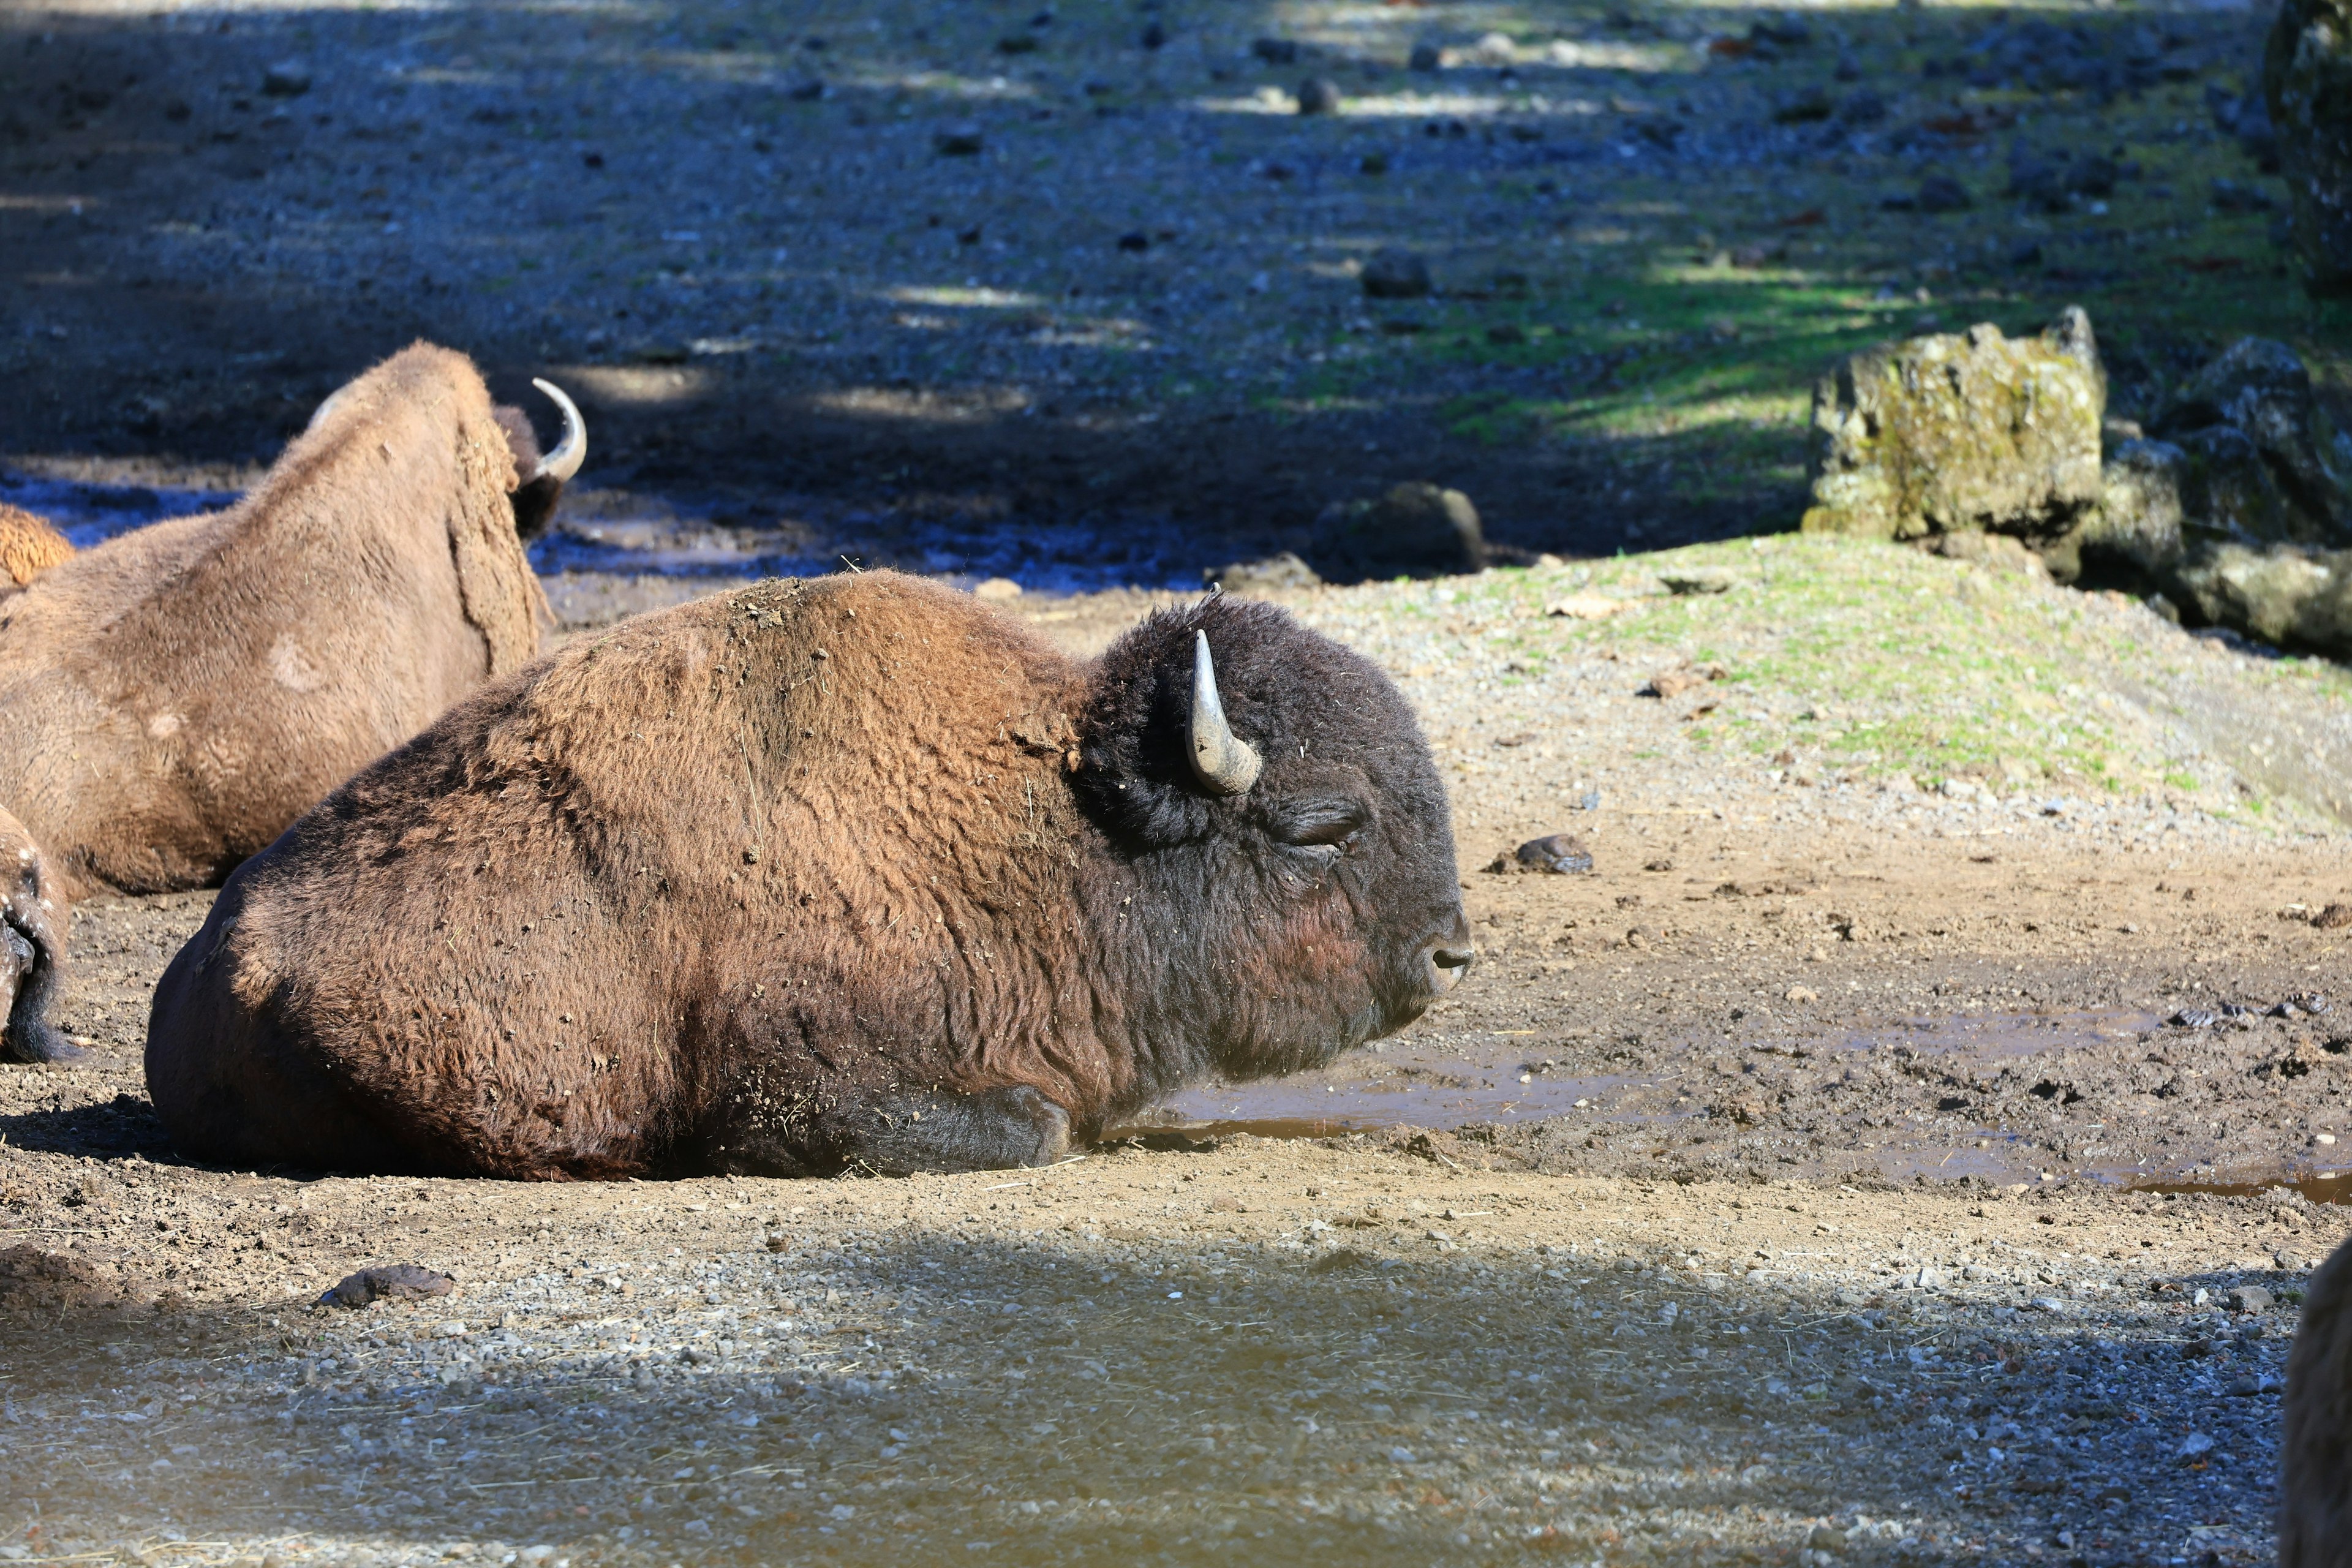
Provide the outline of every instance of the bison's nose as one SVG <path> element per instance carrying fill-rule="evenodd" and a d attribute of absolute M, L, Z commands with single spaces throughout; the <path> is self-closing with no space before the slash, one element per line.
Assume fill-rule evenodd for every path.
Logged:
<path fill-rule="evenodd" d="M 1475 958 L 1475 949 L 1465 941 L 1458 943 L 1444 942 L 1433 944 L 1423 952 L 1423 965 L 1428 984 L 1433 994 L 1442 994 L 1451 990 L 1466 973 Z"/>

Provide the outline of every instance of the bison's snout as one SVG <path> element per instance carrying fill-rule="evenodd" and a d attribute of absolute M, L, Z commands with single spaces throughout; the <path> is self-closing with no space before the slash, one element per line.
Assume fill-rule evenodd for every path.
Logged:
<path fill-rule="evenodd" d="M 1419 976 L 1426 994 L 1433 998 L 1450 992 L 1465 975 L 1476 956 L 1465 917 L 1457 910 L 1449 926 L 1425 942 L 1419 952 Z"/>
<path fill-rule="evenodd" d="M 1475 949 L 1465 943 L 1461 945 L 1437 944 L 1424 951 L 1423 957 L 1426 981 L 1433 994 L 1442 994 L 1451 990 L 1465 975 L 1475 958 Z"/>

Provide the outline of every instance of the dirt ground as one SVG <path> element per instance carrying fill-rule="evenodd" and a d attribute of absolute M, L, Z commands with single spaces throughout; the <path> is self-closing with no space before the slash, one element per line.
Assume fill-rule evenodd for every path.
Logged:
<path fill-rule="evenodd" d="M 1555 692 L 1555 722 L 1595 727 L 1593 762 L 1491 744 L 1511 710 L 1445 710 L 1461 684 L 1405 632 L 1378 645 L 1442 737 L 1481 958 L 1469 985 L 1408 1033 L 1312 1079 L 1202 1089 L 1131 1135 L 1052 1173 L 884 1181 L 530 1187 L 206 1171 L 175 1157 L 145 1102 L 138 1058 L 148 989 L 210 895 L 96 902 L 77 912 L 78 975 L 63 1011 L 88 1059 L 0 1075 L 0 1421 L 11 1455 L 0 1557 L 12 1562 L 645 1563 L 1058 1561 L 2192 1563 L 2266 1562 L 2278 1382 L 2301 1277 L 2350 1229 L 2334 1204 L 2352 1032 L 2338 1007 L 2352 861 L 2340 833 L 2249 828 L 2176 803 L 1970 801 L 1695 764 L 1686 724 L 1622 677 L 1643 634 L 1625 631 L 1587 709 Z M 353 1269 L 405 1261 L 454 1276 L 453 1296 L 347 1312 L 308 1304 Z M 1566 821 L 1593 852 L 1593 873 L 1556 877 L 1482 871 L 1488 852 Z M 1032 606 L 1033 618 L 1074 647 L 1097 646 L 1145 602 L 1129 595 Z M 1589 767 L 1601 803 L 1562 816 L 1554 782 Z M 1365 590 L 1301 607 L 1330 623 L 1370 611 Z"/>

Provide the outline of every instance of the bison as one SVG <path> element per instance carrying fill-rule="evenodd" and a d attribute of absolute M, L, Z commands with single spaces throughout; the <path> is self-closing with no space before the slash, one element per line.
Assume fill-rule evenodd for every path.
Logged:
<path fill-rule="evenodd" d="M 233 1164 L 551 1179 L 667 1173 L 953 1171 L 1041 1164 L 1181 1084 L 1303 1069 L 1408 1024 L 1471 963 L 1444 791 L 1410 709 L 1377 667 L 1266 605 L 1216 598 L 1144 619 L 1093 663 L 1076 664 L 1006 616 L 923 579 L 879 573 L 760 584 L 625 622 L 475 695 L 331 795 L 234 876 L 158 986 L 145 1058 L 152 1101 L 184 1152 Z"/>
<path fill-rule="evenodd" d="M 59 901 L 101 889 L 147 893 L 215 884 L 359 767 L 400 743 L 484 680 L 518 670 L 538 653 L 546 607 L 518 529 L 541 524 L 584 455 L 584 436 L 571 401 L 541 382 L 566 418 L 565 439 L 543 460 L 519 414 L 499 412 L 469 360 L 421 343 L 387 360 L 333 395 L 248 498 L 216 514 L 161 522 L 110 540 L 49 568 L 0 607 L 0 801 L 37 844 Z M 14 1058 L 55 1053 L 58 1038 L 23 1016 L 49 991 L 19 987 L 4 1047 Z"/>
<path fill-rule="evenodd" d="M 14 816 L 0 810 L 0 1049 L 23 1061 L 56 1059 L 77 1054 L 47 1021 L 47 1014 L 63 964 L 67 921 L 60 896 L 49 876 L 38 845 Z"/>
<path fill-rule="evenodd" d="M 2352 1568 L 2352 1243 L 2339 1248 L 2311 1278 L 2287 1365 L 2282 1417 L 2278 1558 L 2280 1568 Z"/>
<path fill-rule="evenodd" d="M 0 596 L 5 596 L 28 584 L 37 575 L 74 555 L 72 545 L 44 519 L 15 506 L 0 502 Z"/>

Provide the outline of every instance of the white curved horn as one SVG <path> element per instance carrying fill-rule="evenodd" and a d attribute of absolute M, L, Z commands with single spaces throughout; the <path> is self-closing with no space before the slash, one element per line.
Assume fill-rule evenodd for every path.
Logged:
<path fill-rule="evenodd" d="M 1197 778 L 1211 790 L 1222 795 L 1236 795 L 1248 790 L 1260 773 L 1262 763 L 1257 752 L 1233 732 L 1223 714 L 1211 652 L 1204 632 L 1196 631 L 1195 662 L 1189 738 L 1191 762 Z"/>
<path fill-rule="evenodd" d="M 564 433 L 555 450 L 544 456 L 531 479 L 551 478 L 560 482 L 570 480 L 581 468 L 586 454 L 585 425 L 574 402 L 560 388 L 546 379 L 534 378 L 532 384 L 551 399 L 558 406 L 564 419 Z"/>

